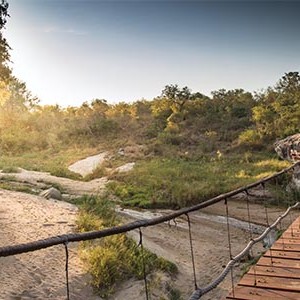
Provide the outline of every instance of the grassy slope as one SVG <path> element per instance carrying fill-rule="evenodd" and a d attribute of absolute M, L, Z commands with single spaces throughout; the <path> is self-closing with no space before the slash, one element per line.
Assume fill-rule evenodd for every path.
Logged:
<path fill-rule="evenodd" d="M 81 176 L 72 172 L 67 169 L 67 166 L 81 159 L 94 154 L 101 152 L 101 150 L 94 148 L 79 148 L 65 148 L 49 149 L 41 151 L 29 152 L 24 153 L 21 155 L 1 155 L 0 160 L 0 169 L 5 169 L 19 167 L 23 168 L 27 170 L 50 172 L 53 176 L 66 177 L 76 179 L 80 179 Z"/>
<path fill-rule="evenodd" d="M 230 155 L 219 158 L 207 159 L 201 159 L 200 161 L 180 159 L 178 158 L 172 159 L 156 158 L 138 163 L 134 170 L 128 174 L 117 174 L 111 177 L 117 181 L 110 184 L 109 188 L 114 194 L 120 198 L 124 206 L 136 206 L 146 208 L 154 207 L 165 208 L 178 208 L 201 202 L 209 198 L 255 181 L 287 167 L 288 163 L 283 161 L 278 160 L 262 154 L 252 155 L 251 160 L 242 155 Z"/>
<path fill-rule="evenodd" d="M 269 175 L 286 167 L 288 163 L 277 159 L 275 155 L 267 153 L 255 152 L 219 154 L 217 153 L 199 157 L 195 156 L 185 157 L 174 154 L 170 155 L 150 156 L 138 160 L 135 168 L 128 173 L 113 174 L 109 177 L 115 181 L 108 186 L 111 195 L 118 197 L 124 206 L 151 208 L 177 208 L 197 203 L 219 194 L 255 181 Z M 58 176 L 82 180 L 81 176 L 68 171 L 67 166 L 75 161 L 102 151 L 97 148 L 70 148 L 55 150 L 47 150 L 15 156 L 1 155 L 0 168 L 5 169 L 14 169 L 20 167 L 31 170 L 46 171 Z M 105 170 L 96 171 L 89 179 L 99 176 L 106 175 Z M 121 158 L 123 164 L 127 158 Z M 101 149 L 105 149 L 104 144 Z M 114 164 L 114 160 L 109 163 Z"/>

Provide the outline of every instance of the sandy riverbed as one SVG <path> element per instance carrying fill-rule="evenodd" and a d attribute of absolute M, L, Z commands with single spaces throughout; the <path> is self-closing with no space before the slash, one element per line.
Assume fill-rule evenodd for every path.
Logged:
<path fill-rule="evenodd" d="M 4 246 L 32 241 L 52 236 L 71 232 L 74 230 L 77 208 L 67 203 L 44 199 L 40 197 L 22 193 L 0 190 L 0 228 L 1 235 L 0 242 L 0 246 Z M 9 257 L 0 258 L 0 299 L 7 300 L 28 299 L 66 299 L 65 270 L 65 250 L 63 246 L 56 246 L 47 249 Z M 101 299 L 93 295 L 92 289 L 88 285 L 88 278 L 85 273 L 78 255 L 77 246 L 70 244 L 69 248 L 70 254 L 69 267 L 70 289 L 71 299 Z"/>

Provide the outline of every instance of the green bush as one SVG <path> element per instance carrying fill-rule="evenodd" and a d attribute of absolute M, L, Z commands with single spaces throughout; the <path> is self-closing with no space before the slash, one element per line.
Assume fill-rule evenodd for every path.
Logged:
<path fill-rule="evenodd" d="M 107 297 L 113 291 L 115 284 L 131 277 L 142 279 L 144 272 L 144 261 L 146 274 L 148 274 L 156 270 L 161 270 L 172 275 L 177 273 L 177 267 L 172 263 L 161 258 L 147 250 L 142 248 L 124 234 L 110 236 L 99 240 L 83 243 L 81 254 L 83 260 L 88 271 L 92 276 L 92 283 L 102 297 Z M 111 227 L 117 225 L 119 221 L 116 216 L 113 205 L 107 199 L 94 196 L 86 196 L 76 201 L 81 204 L 81 212 L 77 221 L 78 228 L 80 232 L 103 229 L 107 226 Z"/>

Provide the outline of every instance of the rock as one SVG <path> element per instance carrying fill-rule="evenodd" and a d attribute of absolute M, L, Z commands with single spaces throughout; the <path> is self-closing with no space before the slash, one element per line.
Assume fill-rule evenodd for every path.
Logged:
<path fill-rule="evenodd" d="M 76 162 L 68 167 L 69 170 L 73 172 L 77 173 L 84 177 L 92 173 L 93 173 L 94 170 L 103 163 L 106 158 L 106 157 L 108 154 L 108 152 L 104 152 L 99 154 L 91 156 Z"/>
<path fill-rule="evenodd" d="M 127 146 L 123 148 L 120 148 L 117 153 L 120 156 L 124 156 L 133 160 L 138 158 L 142 158 L 145 157 L 145 153 L 147 152 L 147 147 L 143 145 L 139 145 L 135 144 L 136 145 Z"/>
<path fill-rule="evenodd" d="M 61 192 L 57 189 L 53 187 L 50 188 L 41 192 L 40 195 L 41 196 L 47 199 L 53 198 L 52 199 L 62 200 L 62 196 Z"/>
<path fill-rule="evenodd" d="M 115 169 L 115 172 L 121 173 L 130 171 L 131 170 L 132 170 L 135 164 L 133 161 L 132 163 L 128 163 L 121 166 Z"/>
<path fill-rule="evenodd" d="M 275 146 L 275 150 L 279 156 L 283 159 L 293 162 L 300 161 L 300 133 L 293 135 L 286 138 L 282 140 L 277 141 L 274 145 Z M 294 170 L 292 182 L 287 187 L 289 191 L 291 191 L 295 189 L 300 190 L 300 165 L 296 166 Z"/>
<path fill-rule="evenodd" d="M 125 154 L 125 152 L 124 148 L 120 148 L 117 153 L 119 154 L 117 155 L 124 156 Z"/>
<path fill-rule="evenodd" d="M 263 247 L 267 249 L 271 248 L 271 247 L 273 244 L 277 239 L 277 231 L 274 229 L 272 229 L 263 240 Z"/>
<path fill-rule="evenodd" d="M 275 149 L 275 150 L 279 156 L 283 159 L 294 162 L 300 160 L 300 133 L 293 135 L 286 138 L 278 141 L 274 143 Z"/>

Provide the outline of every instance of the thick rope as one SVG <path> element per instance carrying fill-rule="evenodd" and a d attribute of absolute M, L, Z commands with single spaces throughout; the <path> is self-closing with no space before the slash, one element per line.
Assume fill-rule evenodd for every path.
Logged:
<path fill-rule="evenodd" d="M 254 239 L 250 241 L 246 247 L 238 254 L 229 261 L 225 268 L 222 272 L 215 280 L 205 287 L 204 288 L 200 288 L 193 292 L 193 293 L 189 299 L 190 300 L 196 300 L 200 299 L 201 296 L 207 293 L 218 286 L 225 278 L 229 272 L 236 262 L 237 262 L 244 257 L 255 244 L 261 241 L 268 235 L 271 230 L 276 228 L 276 227 L 280 222 L 280 221 L 288 215 L 291 210 L 297 208 L 300 204 L 300 202 L 298 202 L 292 206 L 289 207 L 284 214 L 278 217 L 274 223 L 267 228 L 266 229 L 261 235 Z"/>

